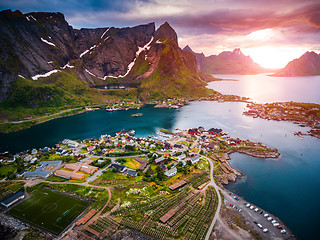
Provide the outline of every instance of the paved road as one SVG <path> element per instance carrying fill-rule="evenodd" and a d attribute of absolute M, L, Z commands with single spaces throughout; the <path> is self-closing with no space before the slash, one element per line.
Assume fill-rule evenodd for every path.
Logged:
<path fill-rule="evenodd" d="M 216 192 L 218 196 L 218 206 L 213 219 L 209 228 L 208 232 L 207 232 L 205 240 L 209 240 L 209 238 L 211 234 L 216 221 L 219 215 L 219 214 L 221 207 L 221 201 L 222 203 L 221 197 L 219 191 L 219 189 L 214 180 L 213 176 L 213 172 L 214 166 L 211 160 L 207 158 L 206 158 L 208 161 L 210 165 L 210 178 L 211 182 L 206 186 L 212 185 L 215 189 Z"/>
<path fill-rule="evenodd" d="M 257 232 L 262 233 L 259 235 L 262 235 L 263 239 L 295 239 L 295 238 L 291 233 L 289 229 L 282 223 L 280 219 L 279 219 L 273 215 L 259 208 L 257 212 L 253 210 L 258 206 L 252 205 L 255 207 L 252 209 L 245 207 L 244 203 L 247 202 L 242 198 L 240 196 L 238 201 L 234 199 L 235 195 L 223 189 L 221 189 L 221 193 L 222 192 L 224 196 L 224 200 L 228 208 L 230 203 L 231 204 L 232 204 L 236 207 L 241 209 L 241 214 L 246 217 L 249 223 Z M 268 214 L 272 219 L 277 221 L 287 232 L 287 234 L 281 234 L 279 229 L 276 227 L 274 227 L 270 220 L 269 222 L 265 216 L 264 218 L 264 214 Z M 261 229 L 252 221 L 256 221 L 256 222 L 261 224 L 262 228 Z M 267 233 L 263 233 L 262 230 L 265 229 L 266 227 L 269 231 Z M 262 215 L 260 212 L 263 211 Z"/>

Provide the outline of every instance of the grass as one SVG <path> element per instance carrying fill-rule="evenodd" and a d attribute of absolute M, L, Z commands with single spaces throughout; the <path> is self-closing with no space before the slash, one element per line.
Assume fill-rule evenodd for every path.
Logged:
<path fill-rule="evenodd" d="M 125 175 L 124 177 L 124 175 L 119 173 L 115 173 L 108 169 L 97 179 L 111 180 L 118 179 L 127 179 Z"/>
<path fill-rule="evenodd" d="M 135 169 L 133 170 L 139 169 L 139 168 L 141 164 L 135 160 L 135 157 L 130 157 L 132 158 L 125 158 L 126 162 L 121 164 L 131 169 Z"/>
<path fill-rule="evenodd" d="M 0 168 L 0 175 L 6 175 L 10 172 L 16 172 L 16 167 L 13 165 L 5 165 L 1 167 Z"/>
<path fill-rule="evenodd" d="M 80 214 L 91 204 L 84 200 L 78 199 L 74 197 L 50 190 L 46 188 L 44 188 L 39 191 L 35 193 L 29 198 L 9 211 L 9 214 L 20 219 L 40 228 L 57 235 L 64 229 Z"/>

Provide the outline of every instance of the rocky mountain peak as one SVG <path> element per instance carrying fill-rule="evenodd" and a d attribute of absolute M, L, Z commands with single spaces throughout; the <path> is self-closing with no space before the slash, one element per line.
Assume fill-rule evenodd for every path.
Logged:
<path fill-rule="evenodd" d="M 307 52 L 305 53 L 299 58 L 293 60 L 288 63 L 285 68 L 282 69 L 275 73 L 273 76 L 287 77 L 302 76 L 316 75 L 320 75 L 320 55 L 312 51 L 311 52 Z"/>
<path fill-rule="evenodd" d="M 174 29 L 170 26 L 168 22 L 166 22 L 160 26 L 156 31 L 154 35 L 154 37 L 155 41 L 159 40 L 160 41 L 164 41 L 169 39 L 173 40 L 174 44 L 175 42 L 177 46 L 178 44 L 178 40 L 177 35 Z"/>

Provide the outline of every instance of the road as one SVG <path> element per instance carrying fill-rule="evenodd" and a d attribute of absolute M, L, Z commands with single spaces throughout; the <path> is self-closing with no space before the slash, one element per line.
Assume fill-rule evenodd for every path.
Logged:
<path fill-rule="evenodd" d="M 211 234 L 214 227 L 216 221 L 219 215 L 220 210 L 221 208 L 221 204 L 222 200 L 220 194 L 219 189 L 214 180 L 213 176 L 213 172 L 214 166 L 211 160 L 205 157 L 209 163 L 210 165 L 210 182 L 207 186 L 211 185 L 212 186 L 214 187 L 216 192 L 218 196 L 218 206 L 216 210 L 215 215 L 212 221 L 208 231 L 206 235 L 206 236 L 205 240 L 209 240 Z"/>
<path fill-rule="evenodd" d="M 0 124 L 15 123 L 21 123 L 31 121 L 38 120 L 46 118 L 51 117 L 67 112 L 80 109 L 84 108 L 84 106 L 83 107 L 79 107 L 70 109 L 62 110 L 64 111 L 59 112 L 49 115 L 35 118 L 31 119 L 20 120 L 20 121 L 4 122 L 0 123 Z M 104 104 L 95 104 L 97 105 L 85 106 L 87 108 L 88 108 L 100 106 L 106 105 Z"/>

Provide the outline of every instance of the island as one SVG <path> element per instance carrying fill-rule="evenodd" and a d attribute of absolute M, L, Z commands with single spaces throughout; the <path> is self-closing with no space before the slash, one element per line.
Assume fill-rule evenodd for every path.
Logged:
<path fill-rule="evenodd" d="M 315 137 L 320 138 L 320 114 L 319 116 L 320 108 L 320 104 L 308 103 L 286 102 L 276 102 L 274 103 L 259 104 L 253 103 L 247 104 L 248 110 L 243 112 L 244 115 L 252 116 L 254 118 L 260 118 L 269 120 L 284 121 L 290 121 L 297 124 L 301 127 L 308 127 L 312 129 L 306 132 L 297 131 L 293 133 L 303 138 L 303 135 L 310 135 Z"/>

